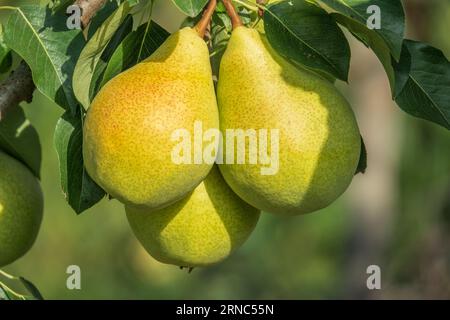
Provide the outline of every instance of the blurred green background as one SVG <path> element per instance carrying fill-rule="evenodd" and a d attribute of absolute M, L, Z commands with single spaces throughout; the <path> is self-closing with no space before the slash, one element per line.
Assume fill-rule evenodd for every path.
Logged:
<path fill-rule="evenodd" d="M 60 188 L 57 157 L 53 144 L 53 131 L 62 110 L 36 91 L 32 104 L 22 106 L 40 134 L 43 151 L 42 184 L 45 196 L 45 215 L 41 231 L 34 247 L 27 255 L 3 270 L 30 279 L 47 299 L 217 299 L 388 298 L 450 298 L 450 133 L 442 128 L 408 116 L 399 110 L 391 101 L 388 82 L 380 63 L 370 51 L 352 39 L 352 60 L 350 85 L 339 84 L 340 88 L 353 103 L 368 150 L 368 169 L 366 175 L 357 175 L 346 194 L 329 208 L 306 216 L 282 219 L 264 213 L 255 232 L 244 246 L 222 264 L 202 269 L 196 269 L 190 274 L 176 267 L 160 264 L 147 255 L 132 234 L 120 202 L 106 200 L 78 217 L 66 203 Z M 450 0 L 404 0 L 408 23 L 408 37 L 428 42 L 444 51 L 450 58 Z M 184 18 L 169 1 L 158 0 L 154 14 L 155 20 L 173 32 Z M 369 291 L 366 286 L 366 268 L 373 264 L 381 266 L 382 290 Z M 82 273 L 82 289 L 70 291 L 66 287 L 66 270 L 69 265 L 79 265 Z M 0 1 L 1 5 L 18 5 L 37 1 Z"/>

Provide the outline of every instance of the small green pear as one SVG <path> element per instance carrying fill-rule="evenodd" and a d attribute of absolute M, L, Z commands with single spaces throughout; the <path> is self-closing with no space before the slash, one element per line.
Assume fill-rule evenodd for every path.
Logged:
<path fill-rule="evenodd" d="M 259 152 L 276 153 L 277 167 L 276 173 L 263 175 L 261 169 L 268 165 L 259 160 L 257 164 L 233 164 L 225 163 L 219 166 L 225 179 L 230 186 L 240 197 L 253 206 L 264 211 L 284 215 L 294 215 L 312 212 L 327 206 L 337 199 L 348 187 L 355 173 L 360 155 L 361 138 L 354 114 L 348 103 L 332 84 L 318 76 L 306 70 L 299 69 L 277 54 L 271 47 L 265 37 L 256 30 L 238 26 L 233 32 L 221 64 L 218 85 L 218 99 L 221 131 L 225 134 L 228 129 L 256 130 L 265 129 L 269 131 L 279 130 L 279 137 L 277 141 L 278 150 L 259 150 Z M 247 147 L 245 159 L 249 159 L 249 151 Z M 235 151 L 227 149 L 224 154 Z"/>
<path fill-rule="evenodd" d="M 31 248 L 35 241 L 41 224 L 43 212 L 43 195 L 38 181 L 27 167 L 18 161 L 1 151 L 0 152 L 0 267 L 10 264 L 22 256 Z"/>
<path fill-rule="evenodd" d="M 151 256 L 163 263 L 186 267 L 194 267 L 211 265 L 224 259 L 245 242 L 255 228 L 260 215 L 259 210 L 252 207 L 239 198 L 227 185 L 223 179 L 218 169 L 214 167 L 208 176 L 189 196 L 174 204 L 161 210 L 154 211 L 144 208 L 126 206 L 127 216 L 132 229 L 138 239 Z"/>
<path fill-rule="evenodd" d="M 218 129 L 218 112 L 207 45 L 193 28 L 184 28 L 170 36 L 155 53 L 147 59 L 112 79 L 100 91 L 89 108 L 85 122 L 83 152 L 86 169 L 90 176 L 113 197 L 126 204 L 145 205 L 152 209 L 162 208 L 182 198 L 196 187 L 207 175 L 212 167 L 212 163 L 186 163 L 180 164 L 173 161 L 172 154 L 177 142 L 173 134 L 179 129 L 192 133 L 195 121 L 201 121 L 204 130 Z"/>

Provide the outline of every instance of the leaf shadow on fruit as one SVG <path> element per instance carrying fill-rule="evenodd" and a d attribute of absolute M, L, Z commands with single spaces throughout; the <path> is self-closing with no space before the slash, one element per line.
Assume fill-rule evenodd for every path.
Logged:
<path fill-rule="evenodd" d="M 139 214 L 140 216 L 137 224 L 135 224 L 133 228 L 140 228 L 146 225 L 145 220 L 147 215 L 154 215 L 152 218 L 153 223 L 152 228 L 155 236 L 149 238 L 150 242 L 145 239 L 139 238 L 140 242 L 146 244 L 144 247 L 149 254 L 162 263 L 171 264 L 176 264 L 183 267 L 185 266 L 181 263 L 174 263 L 177 261 L 181 261 L 181 258 L 172 256 L 168 257 L 164 254 L 164 248 L 161 248 L 159 243 L 151 241 L 154 238 L 161 238 L 164 231 L 183 209 L 190 200 L 193 193 L 193 190 L 184 198 L 160 210 L 148 213 L 145 207 L 136 206 L 135 208 L 142 212 L 134 213 L 134 215 Z M 138 232 L 138 234 L 145 234 L 145 232 Z"/>
<path fill-rule="evenodd" d="M 152 63 L 153 62 L 162 63 L 169 59 L 175 51 L 175 49 L 179 46 L 180 36 L 179 32 L 176 32 L 169 36 L 169 37 L 164 43 L 164 45 L 162 45 L 154 52 L 152 54 L 148 59 L 150 59 Z M 140 63 L 145 63 L 148 61 L 144 60 Z"/>
<path fill-rule="evenodd" d="M 215 167 L 212 169 L 216 172 L 210 172 L 209 178 L 203 181 L 204 185 L 210 201 L 211 201 L 223 225 L 227 231 L 231 245 L 231 248 L 238 248 L 240 244 L 244 239 L 240 239 L 232 236 L 238 233 L 232 231 L 232 227 L 236 227 L 236 223 L 233 223 L 233 215 L 230 215 L 229 208 L 224 208 L 223 204 L 229 202 L 229 199 L 231 196 L 238 197 L 229 187 L 226 187 L 226 193 L 223 187 L 220 187 L 220 185 L 226 185 L 226 183 L 218 169 Z"/>
<path fill-rule="evenodd" d="M 330 205 L 335 199 L 343 194 L 350 183 L 357 166 L 358 162 L 357 160 L 351 175 L 347 175 L 340 170 L 344 166 L 348 167 L 346 153 L 350 151 L 348 147 L 344 150 L 342 141 L 332 137 L 341 133 L 346 124 L 342 114 L 338 117 L 334 117 L 331 113 L 333 110 L 328 109 L 326 117 L 325 124 L 321 125 L 326 127 L 327 132 L 326 137 L 321 138 L 320 154 L 312 173 L 306 189 L 296 205 L 303 207 L 300 213 L 307 213 L 316 211 L 324 208 Z M 307 69 L 295 65 L 274 53 L 267 39 L 263 39 L 264 45 L 275 61 L 282 67 L 281 76 L 288 85 L 299 88 L 306 93 L 313 93 L 318 96 L 319 100 L 322 105 L 329 106 L 332 90 L 337 90 L 329 81 Z M 285 214 L 281 214 L 288 216 L 299 213 L 293 206 L 292 210 L 287 209 Z M 320 82 L 310 80 L 317 77 L 320 78 Z M 324 130 L 318 127 L 311 130 Z M 280 162 L 280 170 L 283 170 L 282 165 Z M 325 88 L 329 85 L 329 91 Z M 283 165 L 289 165 L 286 161 Z M 343 121 L 334 121 L 337 119 Z M 358 155 L 361 153 L 358 149 Z M 301 108 L 301 104 L 297 107 Z"/>

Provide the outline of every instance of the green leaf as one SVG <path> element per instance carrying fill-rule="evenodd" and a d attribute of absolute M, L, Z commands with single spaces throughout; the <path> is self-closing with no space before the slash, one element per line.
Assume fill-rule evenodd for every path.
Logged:
<path fill-rule="evenodd" d="M 441 51 L 433 47 L 423 43 L 405 39 L 399 64 L 394 63 L 396 72 L 396 95 L 395 100 L 401 109 L 414 116 L 434 122 L 450 130 L 450 63 Z"/>
<path fill-rule="evenodd" d="M 196 16 L 202 11 L 206 4 L 207 4 L 208 0 L 172 0 L 175 5 L 185 14 L 191 17 L 195 17 Z"/>
<path fill-rule="evenodd" d="M 310 3 L 305 0 L 292 0 L 279 2 L 269 5 L 266 9 L 264 16 L 264 26 L 266 35 L 270 43 L 275 50 L 284 57 L 309 69 L 313 70 L 319 70 L 339 79 L 347 82 L 350 58 L 350 50 L 348 42 L 343 33 L 331 16 L 324 10 L 314 4 Z"/>
<path fill-rule="evenodd" d="M 87 40 L 90 40 L 95 34 L 95 33 L 113 13 L 119 8 L 119 4 L 118 1 L 112 1 L 108 0 L 105 4 L 93 17 L 87 27 L 87 29 L 83 31 L 86 35 Z"/>
<path fill-rule="evenodd" d="M 356 171 L 355 175 L 359 173 L 360 173 L 364 174 L 367 168 L 367 150 L 363 139 L 361 136 L 361 148 L 360 157 Z"/>
<path fill-rule="evenodd" d="M 90 106 L 90 87 L 95 69 L 105 49 L 117 30 L 125 19 L 130 11 L 131 8 L 128 2 L 124 2 L 102 25 L 95 33 L 86 45 L 81 53 L 75 68 L 73 79 L 73 89 L 78 100 L 86 110 Z"/>
<path fill-rule="evenodd" d="M 30 122 L 26 118 L 21 106 L 17 106 L 10 109 L 2 120 L 0 126 L 0 148 L 23 163 L 33 172 L 36 177 L 40 178 L 41 154 L 41 147 L 38 134 Z"/>
<path fill-rule="evenodd" d="M 117 48 L 110 60 L 103 76 L 102 82 L 100 86 L 101 87 L 114 77 L 123 71 L 131 67 L 150 56 L 167 38 L 170 34 L 163 28 L 151 20 L 151 24 L 145 24 L 140 26 L 139 28 L 128 35 Z"/>
<path fill-rule="evenodd" d="M 68 6 L 73 4 L 75 2 L 72 0 L 51 0 L 48 5 L 52 12 L 58 12 L 56 11 L 66 10 L 66 9 Z"/>
<path fill-rule="evenodd" d="M 22 277 L 19 277 L 19 279 L 27 290 L 32 296 L 34 298 L 37 300 L 44 300 L 43 296 L 42 295 L 35 285 L 28 280 Z"/>
<path fill-rule="evenodd" d="M 391 62 L 392 56 L 389 48 L 382 38 L 375 32 L 371 30 L 367 29 L 365 25 L 363 25 L 356 21 L 348 18 L 342 15 L 333 13 L 332 15 L 335 19 L 339 23 L 347 28 L 355 37 L 373 50 L 382 64 L 388 77 L 390 84 L 392 90 L 394 90 L 395 84 L 395 73 Z"/>
<path fill-rule="evenodd" d="M 11 299 L 7 291 L 3 286 L 1 282 L 0 283 L 0 301 L 3 300 L 11 300 Z"/>
<path fill-rule="evenodd" d="M 7 46 L 19 54 L 31 68 L 36 86 L 43 94 L 64 108 L 75 109 L 77 104 L 72 88 L 72 75 L 74 67 L 85 41 L 79 30 L 68 30 L 66 24 L 67 16 L 60 14 L 52 15 L 52 11 L 48 8 L 40 7 L 36 5 L 28 5 L 13 9 L 5 28 L 4 38 Z"/>
<path fill-rule="evenodd" d="M 3 28 L 0 24 L 0 73 L 4 73 L 8 71 L 12 65 L 12 56 L 11 51 L 6 45 L 4 41 L 3 30 Z"/>
<path fill-rule="evenodd" d="M 402 50 L 402 44 L 405 28 L 405 16 L 402 4 L 400 0 L 318 0 L 337 12 L 339 16 L 345 17 L 345 20 L 350 20 L 352 25 L 358 22 L 357 35 L 361 37 L 360 40 L 366 41 L 368 46 L 374 37 L 371 33 L 375 33 L 379 36 L 389 49 L 393 57 L 398 61 Z M 379 6 L 381 13 L 381 28 L 372 30 L 368 28 L 367 23 L 372 14 L 367 12 L 369 7 L 374 5 Z"/>
<path fill-rule="evenodd" d="M 6 52 L 6 53 L 0 48 L 0 57 L 0 73 L 5 73 L 9 71 L 12 65 L 13 60 L 12 57 L 11 51 Z"/>
<path fill-rule="evenodd" d="M 140 0 L 125 0 L 130 4 L 128 5 L 133 6 L 139 4 Z"/>
<path fill-rule="evenodd" d="M 132 30 L 133 26 L 133 17 L 129 14 L 108 44 L 101 56 L 101 57 L 97 64 L 91 81 L 90 90 L 90 99 L 93 99 L 100 88 L 100 85 L 103 78 L 104 73 L 107 67 L 108 63 L 112 56 L 115 51 L 120 44 Z"/>
<path fill-rule="evenodd" d="M 211 34 L 212 38 L 211 43 L 211 64 L 213 75 L 215 76 L 215 80 L 217 80 L 219 74 L 220 66 L 221 61 L 231 35 L 232 30 L 232 26 L 231 21 L 229 17 L 226 13 L 216 13 L 212 16 L 211 27 Z"/>
<path fill-rule="evenodd" d="M 360 41 L 373 50 L 382 64 L 387 74 L 390 84 L 392 93 L 394 92 L 395 84 L 395 72 L 392 66 L 391 59 L 393 57 L 398 61 L 400 56 L 405 26 L 405 14 L 400 0 L 319 0 L 331 8 L 336 11 L 330 15 L 340 24 L 346 28 Z M 369 29 L 367 25 L 368 18 L 373 14 L 366 12 L 370 5 L 378 5 L 381 11 L 381 29 Z"/>
<path fill-rule="evenodd" d="M 63 115 L 58 122 L 55 131 L 54 142 L 58 155 L 60 167 L 61 181 L 62 189 L 66 197 L 67 201 L 77 214 L 79 214 L 91 207 L 98 202 L 105 196 L 105 192 L 91 179 L 84 168 L 82 152 L 83 135 L 82 132 L 82 116 L 80 111 L 74 115 L 68 112 Z"/>
<path fill-rule="evenodd" d="M 140 26 L 150 21 L 153 13 L 153 8 L 154 0 L 144 0 L 140 2 L 139 3 L 139 4 L 135 6 L 131 12 L 133 16 L 133 30 L 131 31 L 134 31 Z"/>

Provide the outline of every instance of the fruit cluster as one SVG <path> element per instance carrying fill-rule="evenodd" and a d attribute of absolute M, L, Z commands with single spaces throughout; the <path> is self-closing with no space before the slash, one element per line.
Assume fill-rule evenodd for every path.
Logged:
<path fill-rule="evenodd" d="M 213 83 L 208 48 L 202 37 L 212 11 L 208 10 L 196 28 L 184 28 L 171 35 L 161 47 L 147 59 L 117 76 L 105 85 L 94 99 L 85 119 L 83 154 L 86 168 L 91 177 L 113 197 L 125 204 L 128 219 L 135 234 L 147 251 L 160 262 L 189 267 L 210 265 L 224 259 L 247 239 L 257 224 L 261 211 L 282 215 L 295 215 L 316 211 L 329 205 L 346 190 L 356 170 L 360 154 L 361 142 L 358 126 L 349 104 L 330 82 L 285 60 L 271 48 L 263 32 L 243 26 L 229 1 L 224 1 L 233 23 L 234 30 L 222 59 L 216 91 Z M 207 162 L 175 163 L 172 157 L 174 144 L 173 133 L 181 129 L 190 130 L 196 121 L 200 121 L 204 128 L 219 130 L 223 133 L 237 129 L 243 130 L 276 129 L 279 133 L 277 149 L 279 164 L 276 174 L 268 175 L 261 174 L 264 163 L 223 163 L 216 165 Z M 227 156 L 236 151 L 227 143 L 224 150 Z M 244 151 L 244 160 L 254 156 L 247 147 Z M 217 146 L 221 141 L 211 141 Z"/>

